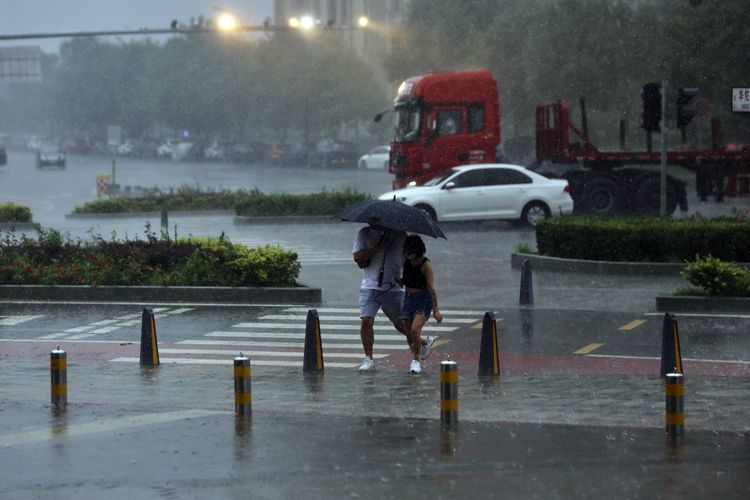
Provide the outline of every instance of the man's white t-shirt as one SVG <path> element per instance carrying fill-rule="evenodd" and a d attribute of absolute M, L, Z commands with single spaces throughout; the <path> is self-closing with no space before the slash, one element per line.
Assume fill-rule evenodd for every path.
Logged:
<path fill-rule="evenodd" d="M 403 264 L 403 249 L 407 234 L 402 231 L 378 229 L 368 226 L 361 229 L 358 233 L 353 246 L 353 253 L 365 249 L 370 249 L 376 246 L 383 240 L 387 247 L 386 252 L 379 252 L 375 254 L 367 267 L 363 269 L 363 279 L 361 283 L 361 288 L 371 289 L 386 290 L 393 288 L 394 284 L 393 278 L 401 275 Z M 382 285 L 378 286 L 379 275 L 384 256 L 385 262 Z"/>

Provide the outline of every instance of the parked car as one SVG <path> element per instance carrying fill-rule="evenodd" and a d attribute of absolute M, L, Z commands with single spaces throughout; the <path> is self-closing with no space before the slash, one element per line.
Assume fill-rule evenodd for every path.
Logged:
<path fill-rule="evenodd" d="M 309 166 L 325 168 L 335 166 L 347 166 L 356 167 L 359 156 L 353 143 L 345 141 L 340 141 L 332 139 L 323 139 L 317 143 L 315 150 L 309 155 Z"/>
<path fill-rule="evenodd" d="M 172 154 L 176 146 L 180 141 L 176 139 L 168 139 L 156 147 L 156 157 L 160 159 L 172 159 Z"/>
<path fill-rule="evenodd" d="M 136 152 L 136 146 L 132 140 L 129 139 L 122 143 L 117 146 L 116 151 L 119 156 L 124 156 L 126 157 L 130 156 L 134 156 Z"/>
<path fill-rule="evenodd" d="M 228 149 L 227 156 L 228 160 L 235 163 L 243 163 L 247 164 L 254 163 L 261 160 L 264 156 L 264 146 L 259 143 L 235 143 Z"/>
<path fill-rule="evenodd" d="M 390 146 L 379 146 L 373 149 L 368 153 L 361 157 L 358 162 L 358 168 L 363 170 L 366 169 L 388 169 Z"/>
<path fill-rule="evenodd" d="M 385 193 L 378 198 L 384 200 L 395 199 L 423 210 L 439 221 L 480 220 L 490 219 L 511 220 L 534 226 L 543 219 L 556 215 L 573 213 L 573 205 L 568 182 L 564 180 L 550 179 L 517 165 L 505 164 L 484 164 L 455 167 L 428 181 L 423 186 L 411 187 Z"/>
<path fill-rule="evenodd" d="M 306 166 L 310 152 L 308 148 L 301 143 L 291 142 L 292 143 L 278 144 L 270 149 L 268 156 L 269 159 L 272 163 L 287 166 Z"/>
<path fill-rule="evenodd" d="M 64 169 L 66 165 L 66 155 L 58 149 L 50 147 L 44 147 L 36 152 L 36 168 L 40 169 L 43 167 L 49 166 L 53 167 L 55 166 Z"/>
<path fill-rule="evenodd" d="M 228 151 L 232 146 L 232 142 L 228 141 L 214 141 L 203 150 L 203 155 L 206 160 L 220 161 L 227 160 Z"/>

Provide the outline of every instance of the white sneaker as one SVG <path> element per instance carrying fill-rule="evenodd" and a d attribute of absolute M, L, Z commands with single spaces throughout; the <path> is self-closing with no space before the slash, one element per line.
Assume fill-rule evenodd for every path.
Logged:
<path fill-rule="evenodd" d="M 424 361 L 429 357 L 431 353 L 432 347 L 436 338 L 437 337 L 428 336 L 426 339 L 427 343 L 421 346 L 420 355 L 420 359 Z"/>
<path fill-rule="evenodd" d="M 420 362 L 417 360 L 412 360 L 410 366 L 410 372 L 414 374 L 420 374 L 422 370 Z"/>
<path fill-rule="evenodd" d="M 366 356 L 362 364 L 359 366 L 358 371 L 363 372 L 371 371 L 374 370 L 375 366 L 374 360 L 370 357 Z"/>

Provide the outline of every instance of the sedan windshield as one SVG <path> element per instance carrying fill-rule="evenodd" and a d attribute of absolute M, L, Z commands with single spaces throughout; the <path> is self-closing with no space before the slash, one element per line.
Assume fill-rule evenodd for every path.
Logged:
<path fill-rule="evenodd" d="M 395 140 L 398 142 L 410 142 L 415 141 L 419 133 L 420 123 L 421 109 L 417 107 L 402 107 L 396 109 L 396 124 L 395 122 L 396 133 Z"/>
<path fill-rule="evenodd" d="M 423 184 L 425 186 L 434 186 L 439 184 L 455 174 L 458 171 L 454 169 L 451 169 L 436 177 L 430 179 Z"/>

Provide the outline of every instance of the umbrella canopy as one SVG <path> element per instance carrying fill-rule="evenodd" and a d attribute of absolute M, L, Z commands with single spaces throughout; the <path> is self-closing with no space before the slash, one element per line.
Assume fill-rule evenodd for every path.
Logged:
<path fill-rule="evenodd" d="M 365 200 L 353 204 L 347 207 L 339 213 L 339 218 L 344 221 L 365 223 L 379 225 L 391 229 L 422 234 L 436 238 L 441 237 L 447 239 L 443 232 L 429 214 L 419 209 L 395 200 Z"/>

